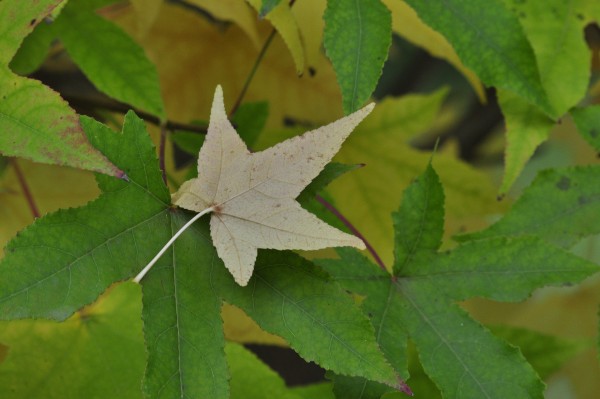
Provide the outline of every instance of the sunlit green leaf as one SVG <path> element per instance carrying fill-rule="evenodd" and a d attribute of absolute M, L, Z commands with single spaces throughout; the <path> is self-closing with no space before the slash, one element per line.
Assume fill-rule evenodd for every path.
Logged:
<path fill-rule="evenodd" d="M 501 0 L 491 0 L 486 2 L 485 7 L 478 0 L 465 0 L 429 1 L 407 0 L 408 4 L 415 9 L 422 20 L 434 29 L 443 34 L 453 46 L 465 66 L 473 70 L 485 84 L 512 91 L 538 106 L 551 115 L 556 115 L 548 100 L 541 82 L 534 53 L 517 18 L 505 6 Z"/>
<path fill-rule="evenodd" d="M 0 131 L 11 134 L 0 134 L 0 154 L 27 158 L 38 162 L 71 166 L 95 171 L 115 176 L 122 176 L 122 172 L 112 164 L 89 143 L 80 125 L 78 116 L 58 94 L 38 81 L 17 76 L 9 69 L 7 65 L 17 51 L 23 39 L 60 1 L 56 0 L 38 1 L 25 8 L 20 0 L 3 0 L 0 5 L 0 50 Z"/>
<path fill-rule="evenodd" d="M 502 185 L 500 189 L 500 193 L 506 193 L 519 176 L 526 163 L 534 153 L 537 147 L 547 139 L 551 130 L 555 123 L 549 118 L 538 108 L 528 103 L 520 97 L 512 93 L 499 90 L 498 95 L 499 104 L 505 117 L 506 133 L 505 166 L 505 170 Z"/>
<path fill-rule="evenodd" d="M 83 3 L 76 1 L 70 1 L 62 11 L 60 17 L 54 22 L 57 35 L 64 44 L 69 54 L 90 80 L 99 90 L 116 99 L 162 118 L 166 116 L 161 96 L 156 68 L 148 59 L 142 48 L 117 26 L 97 15 Z"/>
<path fill-rule="evenodd" d="M 349 114 L 363 106 L 373 92 L 381 74 L 391 41 L 391 15 L 388 9 L 378 0 L 365 0 L 361 1 L 345 0 L 336 0 L 327 2 L 327 8 L 323 17 L 325 22 L 324 41 L 325 50 L 334 67 L 342 93 L 344 113 Z"/>

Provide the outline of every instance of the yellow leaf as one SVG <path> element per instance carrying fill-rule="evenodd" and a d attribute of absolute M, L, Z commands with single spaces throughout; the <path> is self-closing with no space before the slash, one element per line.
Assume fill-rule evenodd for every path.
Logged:
<path fill-rule="evenodd" d="M 194 4 L 204 9 L 218 19 L 232 22 L 238 25 L 246 34 L 256 48 L 260 48 L 261 44 L 259 36 L 256 21 L 256 17 L 248 5 L 245 0 L 188 0 L 189 3 Z"/>
<path fill-rule="evenodd" d="M 18 159 L 18 163 L 40 213 L 42 215 L 60 208 L 82 205 L 98 196 L 99 192 L 94 180 L 93 174 L 85 171 L 64 167 L 40 164 Z M 4 246 L 17 232 L 33 222 L 33 215 L 24 196 L 13 167 L 9 166 L 0 178 L 0 255 L 2 255 Z"/>
<path fill-rule="evenodd" d="M 303 74 L 305 61 L 304 56 L 304 47 L 300 36 L 300 32 L 294 16 L 287 1 L 282 1 L 264 17 L 272 23 L 274 27 L 281 36 L 286 44 L 291 54 L 295 64 L 297 75 Z M 258 13 L 262 5 L 262 0 L 247 0 Z"/>
<path fill-rule="evenodd" d="M 235 98 L 241 90 L 251 67 L 247 61 L 256 59 L 259 51 L 252 46 L 242 45 L 247 36 L 234 24 L 224 31 L 189 10 L 164 2 L 157 20 L 146 36 L 141 37 L 136 31 L 134 15 L 130 9 L 114 10 L 111 18 L 137 39 L 157 67 L 161 81 L 161 87 L 169 119 L 187 122 L 194 120 L 207 120 L 214 87 L 221 82 L 226 82 L 224 92 L 227 98 Z M 294 65 L 283 42 L 276 35 L 249 88 L 245 101 L 269 101 L 269 117 L 266 128 L 276 128 L 284 126 L 284 118 L 290 118 L 300 121 L 308 120 L 318 122 L 327 121 L 342 115 L 341 98 L 334 71 L 323 54 L 313 67 L 319 72 L 314 76 L 305 73 L 301 78 L 296 75 Z M 270 23 L 264 21 L 258 25 L 262 43 L 271 31 Z"/>
<path fill-rule="evenodd" d="M 328 125 L 287 140 L 261 152 L 251 154 L 227 118 L 220 85 L 216 90 L 207 137 L 200 151 L 198 163 L 198 177 L 185 182 L 173 197 L 173 201 L 176 205 L 189 210 L 200 212 L 190 223 L 207 211 L 212 213 L 210 224 L 212 240 L 218 254 L 239 285 L 245 286 L 252 275 L 258 248 L 315 250 L 327 247 L 350 246 L 364 249 L 364 243 L 358 238 L 333 228 L 302 208 L 295 199 L 331 159 L 351 132 L 373 108 L 373 104 Z"/>
<path fill-rule="evenodd" d="M 403 1 L 395 0 L 382 0 L 392 13 L 392 30 L 414 44 L 425 49 L 433 56 L 446 60 L 462 73 L 469 82 L 482 102 L 486 101 L 484 89 L 476 74 L 475 74 L 463 64 L 450 43 L 446 39 L 445 37 L 422 22 L 415 11 Z"/>
<path fill-rule="evenodd" d="M 395 99 L 387 99 L 377 106 L 371 115 L 353 133 L 335 159 L 340 162 L 362 162 L 365 167 L 334 181 L 328 190 L 334 197 L 336 206 L 358 229 L 376 250 L 386 265 L 392 265 L 392 253 L 393 233 L 390 213 L 397 210 L 403 191 L 414 178 L 420 175 L 432 156 L 430 152 L 421 152 L 410 147 L 406 142 L 407 138 L 428 128 L 434 119 L 445 94 L 443 90 L 431 95 L 410 95 Z M 494 188 L 488 180 L 487 176 L 453 157 L 440 153 L 433 155 L 433 163 L 440 176 L 446 196 L 446 233 L 455 234 L 467 223 L 481 223 L 482 216 L 499 211 Z"/>
<path fill-rule="evenodd" d="M 257 324 L 240 309 L 232 305 L 224 303 L 221 312 L 224 324 L 223 327 L 226 340 L 242 343 L 246 343 L 267 344 L 283 346 L 288 346 L 285 340 L 280 337 L 270 334 L 261 329 Z"/>
<path fill-rule="evenodd" d="M 137 25 L 138 31 L 141 36 L 145 35 L 156 20 L 157 19 L 161 4 L 163 0 L 130 0 L 131 4 L 133 7 L 137 15 Z"/>
<path fill-rule="evenodd" d="M 296 20 L 303 40 L 305 52 L 306 62 L 310 74 L 315 74 L 320 72 L 315 68 L 318 64 L 318 60 L 322 57 L 322 45 L 324 25 L 323 15 L 327 4 L 325 0 L 303 0 L 295 3 L 292 8 L 292 12 Z"/>

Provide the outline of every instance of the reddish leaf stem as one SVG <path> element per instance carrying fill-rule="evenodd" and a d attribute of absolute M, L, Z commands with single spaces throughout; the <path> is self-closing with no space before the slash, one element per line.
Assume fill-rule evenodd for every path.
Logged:
<path fill-rule="evenodd" d="M 320 195 L 316 195 L 316 200 L 324 206 L 340 220 L 353 234 L 359 238 L 364 242 L 367 249 L 371 254 L 378 265 L 385 271 L 388 271 L 385 265 L 380 257 L 373 247 L 354 225 L 336 208 L 330 203 L 322 197 Z"/>
<path fill-rule="evenodd" d="M 30 190 L 24 175 L 21 169 L 18 164 L 16 159 L 12 159 L 12 165 L 20 185 L 23 193 L 28 203 L 30 209 L 34 218 L 38 218 L 41 216 L 37 206 L 33 197 Z"/>
<path fill-rule="evenodd" d="M 167 133 L 166 122 L 162 122 L 160 125 L 160 133 L 159 156 L 159 164 L 162 174 L 163 182 L 167 185 L 167 179 L 165 165 L 165 155 L 166 139 Z"/>

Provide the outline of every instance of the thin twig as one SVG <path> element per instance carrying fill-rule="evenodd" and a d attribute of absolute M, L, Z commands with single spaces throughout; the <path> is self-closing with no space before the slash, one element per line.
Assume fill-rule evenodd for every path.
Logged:
<path fill-rule="evenodd" d="M 274 28 L 269 35 L 256 59 L 252 68 L 236 101 L 229 114 L 231 116 L 233 116 L 241 104 L 242 101 L 259 66 L 276 33 Z"/>
<path fill-rule="evenodd" d="M 41 216 L 37 206 L 26 181 L 25 177 L 20 168 L 16 159 L 12 159 L 12 165 L 24 195 L 28 203 L 30 209 L 34 218 L 38 218 Z"/>
<path fill-rule="evenodd" d="M 364 242 L 367 249 L 371 254 L 378 265 L 385 271 L 388 271 L 385 265 L 373 247 L 354 225 L 336 208 L 330 203 L 322 197 L 320 195 L 316 195 L 316 200 L 324 206 L 338 218 L 355 236 L 359 238 Z"/>
<path fill-rule="evenodd" d="M 72 105 L 77 106 L 81 106 L 91 108 L 96 108 L 118 113 L 125 114 L 133 107 L 118 102 L 99 100 L 82 97 L 70 96 L 64 96 L 63 98 Z M 202 126 L 177 122 L 169 120 L 162 122 L 167 130 L 173 131 L 176 130 L 181 130 L 198 133 L 206 134 L 207 130 L 207 126 Z M 133 109 L 138 116 L 147 122 L 161 127 L 161 122 L 160 118 L 156 116 L 138 109 Z"/>
<path fill-rule="evenodd" d="M 167 180 L 165 164 L 165 151 L 166 143 L 167 129 L 164 121 L 160 126 L 160 132 L 159 155 L 159 166 L 161 170 L 162 174 L 163 182 L 167 185 Z"/>

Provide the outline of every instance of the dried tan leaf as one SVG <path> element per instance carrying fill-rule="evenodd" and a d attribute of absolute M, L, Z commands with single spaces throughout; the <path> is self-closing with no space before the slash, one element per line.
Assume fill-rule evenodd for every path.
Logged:
<path fill-rule="evenodd" d="M 364 249 L 364 243 L 359 239 L 333 228 L 302 208 L 295 199 L 330 160 L 353 129 L 373 109 L 373 104 L 335 122 L 278 144 L 264 151 L 251 154 L 228 120 L 224 106 L 222 89 L 219 85 L 216 91 L 212 107 L 209 128 L 205 142 L 200 151 L 198 163 L 198 177 L 185 182 L 173 197 L 174 203 L 180 207 L 198 212 L 211 208 L 211 235 L 218 254 L 234 277 L 237 283 L 244 287 L 251 277 L 258 248 L 312 250 L 335 246 L 352 246 Z"/>

